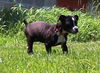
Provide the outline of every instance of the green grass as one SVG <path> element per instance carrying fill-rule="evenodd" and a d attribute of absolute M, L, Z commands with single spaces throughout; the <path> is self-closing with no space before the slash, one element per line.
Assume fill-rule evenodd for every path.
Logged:
<path fill-rule="evenodd" d="M 80 11 L 74 11 L 72 12 L 68 10 L 63 8 L 59 8 L 53 7 L 52 8 L 48 10 L 44 9 L 37 9 L 31 8 L 30 10 L 22 8 L 19 4 L 19 8 L 18 6 L 14 6 L 9 9 L 6 9 L 0 10 L 0 73 L 100 73 L 100 25 L 100 19 L 94 18 L 87 13 L 83 13 Z M 52 48 L 52 52 L 51 54 L 47 54 L 44 46 L 42 43 L 35 43 L 34 46 L 34 55 L 28 55 L 27 52 L 25 37 L 22 30 L 25 25 L 22 22 L 24 18 L 26 18 L 28 22 L 38 21 L 40 20 L 45 21 L 51 24 L 53 24 L 57 23 L 57 21 L 58 17 L 62 14 L 66 15 L 77 14 L 79 17 L 78 26 L 80 31 L 78 34 L 74 35 L 69 35 L 68 43 L 69 53 L 67 54 L 63 54 L 61 49 L 60 46 L 57 46 Z M 95 42 L 92 42 L 93 41 Z M 84 43 L 81 43 L 82 42 Z"/>
<path fill-rule="evenodd" d="M 25 39 L 21 40 L 21 39 L 17 37 L 10 38 L 12 37 L 6 37 L 0 36 L 0 73 L 100 73 L 100 41 L 92 42 L 81 43 L 77 42 L 68 42 L 69 52 L 68 54 L 62 54 L 62 52 L 60 46 L 53 47 L 52 50 L 52 52 L 49 56 L 46 52 L 44 45 L 41 43 L 35 43 L 34 48 L 34 55 L 29 55 L 27 54 L 26 43 Z"/>

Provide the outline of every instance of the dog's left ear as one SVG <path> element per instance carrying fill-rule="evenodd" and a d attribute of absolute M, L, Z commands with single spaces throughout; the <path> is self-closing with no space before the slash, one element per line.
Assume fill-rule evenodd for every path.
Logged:
<path fill-rule="evenodd" d="M 74 15 L 75 19 L 78 20 L 79 19 L 78 15 Z"/>
<path fill-rule="evenodd" d="M 62 23 L 66 18 L 66 16 L 64 15 L 62 15 L 60 16 L 58 22 L 60 20 Z"/>
<path fill-rule="evenodd" d="M 60 16 L 57 22 L 57 28 L 61 27 L 62 23 L 65 22 L 66 16 L 64 15 L 60 15 Z"/>

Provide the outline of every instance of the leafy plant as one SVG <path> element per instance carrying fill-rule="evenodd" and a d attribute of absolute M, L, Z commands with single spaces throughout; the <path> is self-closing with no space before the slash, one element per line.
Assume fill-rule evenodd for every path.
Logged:
<path fill-rule="evenodd" d="M 83 13 L 80 11 L 73 11 L 73 12 L 68 10 L 64 8 L 58 8 L 54 6 L 54 7 L 46 9 L 41 9 L 43 8 L 39 9 L 34 8 L 26 9 L 21 6 L 23 5 L 16 6 L 16 5 L 14 6 L 9 9 L 4 9 L 0 11 L 0 26 L 1 30 L 0 28 L 1 33 L 11 35 L 9 36 L 14 36 L 15 34 L 15 37 L 17 33 L 21 36 L 23 37 L 22 30 L 23 32 L 24 23 L 23 25 L 23 21 L 25 18 L 28 22 L 28 23 L 36 21 L 43 21 L 47 22 L 51 24 L 56 24 L 59 17 L 59 16 L 63 14 L 64 15 L 69 15 L 76 14 L 80 17 L 79 18 L 78 24 L 80 32 L 76 35 L 70 35 L 69 38 L 71 41 L 93 41 L 100 40 L 100 25 L 99 27 L 100 23 L 100 19 L 98 19 L 94 17 L 94 18 L 87 13 Z"/>

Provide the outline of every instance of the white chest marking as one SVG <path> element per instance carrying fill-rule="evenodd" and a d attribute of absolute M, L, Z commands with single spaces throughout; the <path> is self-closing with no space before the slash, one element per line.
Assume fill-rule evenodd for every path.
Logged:
<path fill-rule="evenodd" d="M 58 38 L 57 43 L 62 43 L 66 41 L 64 36 L 62 35 L 61 34 Z"/>

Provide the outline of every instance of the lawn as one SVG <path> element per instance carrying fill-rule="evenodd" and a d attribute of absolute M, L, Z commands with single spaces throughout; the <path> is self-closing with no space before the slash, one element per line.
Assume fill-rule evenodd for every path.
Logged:
<path fill-rule="evenodd" d="M 68 42 L 69 52 L 68 54 L 62 54 L 62 50 L 61 50 L 60 46 L 57 46 L 52 48 L 52 52 L 51 54 L 47 54 L 44 46 L 42 43 L 35 43 L 34 48 L 34 54 L 32 55 L 28 55 L 27 52 L 26 43 L 25 39 L 23 40 L 22 40 L 19 38 L 4 37 L 0 37 L 0 73 L 100 73 L 100 41 L 90 42 L 83 42 L 85 43 L 77 42 Z"/>

